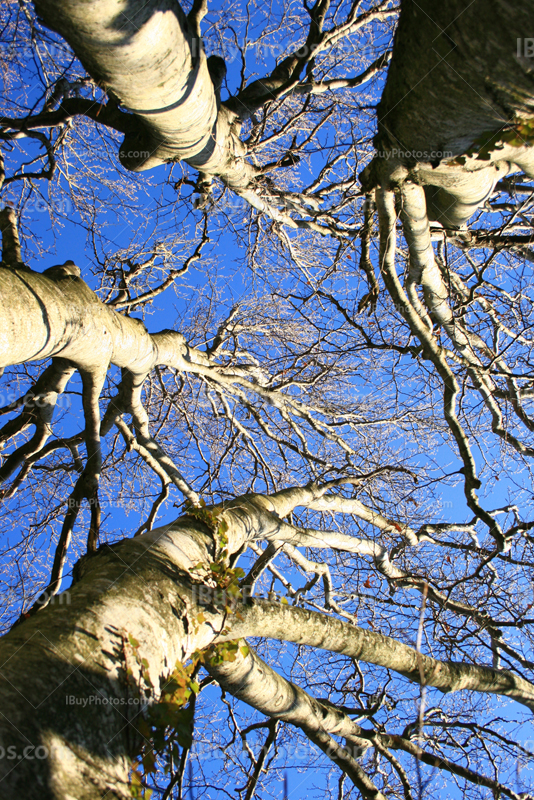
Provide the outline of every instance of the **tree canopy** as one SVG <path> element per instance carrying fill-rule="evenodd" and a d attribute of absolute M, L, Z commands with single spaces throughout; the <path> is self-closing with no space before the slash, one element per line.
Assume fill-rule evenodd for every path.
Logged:
<path fill-rule="evenodd" d="M 0 796 L 61 800 L 134 797 L 179 798 L 318 796 L 333 798 L 534 798 L 531 717 L 534 707 L 532 457 L 534 453 L 533 295 L 534 91 L 534 10 L 526 0 L 513 5 L 401 0 L 327 0 L 180 6 L 175 0 L 10 0 L 1 7 L 2 45 L 0 339 L 3 540 L 0 755 Z"/>

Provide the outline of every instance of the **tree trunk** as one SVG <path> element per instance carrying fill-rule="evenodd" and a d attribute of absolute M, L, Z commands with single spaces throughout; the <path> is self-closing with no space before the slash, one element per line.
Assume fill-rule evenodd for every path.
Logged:
<path fill-rule="evenodd" d="M 525 56 L 524 37 L 534 30 L 534 6 L 527 0 L 514 3 L 513 7 L 501 0 L 488 4 L 459 2 L 437 3 L 433 0 L 403 0 L 387 80 L 378 109 L 378 133 L 375 139 L 377 156 L 362 174 L 362 182 L 367 190 L 378 184 L 384 187 L 409 179 L 424 186 L 428 218 L 440 222 L 446 229 L 463 226 L 492 193 L 497 182 L 510 171 L 522 170 L 530 177 L 534 177 L 533 131 L 527 126 L 534 113 L 534 75 L 532 59 Z"/>
<path fill-rule="evenodd" d="M 524 57 L 523 37 L 534 34 L 534 5 L 528 0 L 519 0 L 511 4 L 501 0 L 486 3 L 455 0 L 439 4 L 432 0 L 403 0 L 387 81 L 378 109 L 378 125 L 377 150 L 398 148 L 406 152 L 450 152 L 452 157 L 464 153 L 481 134 L 498 130 L 534 113 L 534 75 L 532 59 Z M 413 155 L 413 161 L 430 161 L 429 157 Z"/>
<path fill-rule="evenodd" d="M 260 495 L 245 496 L 210 510 L 196 509 L 172 524 L 111 546 L 103 545 L 94 555 L 85 557 L 75 566 L 73 587 L 61 595 L 56 595 L 47 607 L 25 620 L 0 640 L 0 689 L 3 698 L 0 735 L 0 760 L 0 784 L 9 797 L 21 796 L 28 800 L 90 800 L 131 797 L 128 776 L 132 756 L 138 751 L 139 736 L 133 723 L 150 682 L 154 688 L 147 699 L 153 703 L 178 662 L 182 663 L 195 651 L 208 647 L 216 640 L 227 640 L 231 620 L 225 595 L 218 590 L 209 565 L 215 561 L 227 567 L 229 557 L 241 551 L 250 540 L 270 538 L 276 533 L 283 517 L 311 493 L 309 489 L 292 488 L 266 498 Z M 226 522 L 225 542 L 220 538 L 220 521 Z"/>
<path fill-rule="evenodd" d="M 131 0 L 114 3 L 109 0 L 36 0 L 35 8 L 46 24 L 64 37 L 89 73 L 111 96 L 117 98 L 135 121 L 132 132 L 127 133 L 119 152 L 120 161 L 128 169 L 138 171 L 149 169 L 169 161 L 183 160 L 206 173 L 219 176 L 232 188 L 246 188 L 256 173 L 255 168 L 244 159 L 247 150 L 239 138 L 240 126 L 235 113 L 218 106 L 218 101 L 196 26 L 190 23 L 175 0 Z"/>
<path fill-rule="evenodd" d="M 154 686 L 173 671 L 177 661 L 183 662 L 195 649 L 208 646 L 217 634 L 217 626 L 194 626 L 195 600 L 190 568 L 199 562 L 208 563 L 213 560 L 215 544 L 199 524 L 189 519 L 111 547 L 103 546 L 94 557 L 83 559 L 78 568 L 79 579 L 69 591 L 55 597 L 47 608 L 16 626 L 0 643 L 2 707 L 0 726 L 0 768 L 2 796 L 41 800 L 93 800 L 104 797 L 130 798 L 129 771 L 138 736 L 134 724 L 146 686 L 140 676 L 140 658 L 147 659 L 147 671 Z M 130 669 L 139 684 L 139 692 L 127 678 Z M 221 612 L 218 631 L 224 626 L 224 616 Z M 139 641 L 138 653 L 130 642 Z"/>

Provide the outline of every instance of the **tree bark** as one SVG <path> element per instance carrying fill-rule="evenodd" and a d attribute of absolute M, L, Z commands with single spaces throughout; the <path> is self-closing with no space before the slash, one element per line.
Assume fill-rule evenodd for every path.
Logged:
<path fill-rule="evenodd" d="M 517 120 L 534 115 L 534 74 L 532 60 L 523 56 L 523 38 L 534 33 L 534 7 L 529 0 L 519 0 L 511 5 L 503 0 L 466 2 L 460 0 L 438 3 L 433 0 L 403 0 L 392 58 L 384 91 L 378 109 L 378 124 L 377 149 L 399 148 L 407 152 L 451 152 L 451 157 L 464 153 L 480 135 L 497 130 Z M 414 161 L 431 160 L 422 156 L 411 156 Z"/>
<path fill-rule="evenodd" d="M 234 663 L 207 667 L 209 671 L 225 690 L 272 718 L 282 720 L 297 727 L 335 763 L 349 776 L 365 800 L 386 800 L 355 759 L 353 753 L 367 743 L 357 737 L 360 729 L 346 714 L 327 703 L 315 700 L 295 684 L 288 681 L 265 663 L 255 652 L 251 651 L 245 658 L 239 651 Z M 344 749 L 331 735 L 343 736 L 348 741 L 349 747 Z"/>
<path fill-rule="evenodd" d="M 0 332 L 0 367 L 58 355 L 87 371 L 105 369 L 112 363 L 121 367 L 127 367 L 133 375 L 146 375 L 157 363 L 183 362 L 197 358 L 207 360 L 206 356 L 199 351 L 191 352 L 181 334 L 171 331 L 150 335 L 141 320 L 124 316 L 102 303 L 82 279 L 76 265 L 52 267 L 43 273 L 0 267 L 0 295 L 3 309 Z"/>
<path fill-rule="evenodd" d="M 206 173 L 220 176 L 232 189 L 246 188 L 256 174 L 256 169 L 245 160 L 246 148 L 239 139 L 240 125 L 237 114 L 219 105 L 200 40 L 176 0 L 122 0 L 118 4 L 106 0 L 36 0 L 35 9 L 46 24 L 64 37 L 89 73 L 112 97 L 119 100 L 136 124 L 126 135 L 119 152 L 120 162 L 132 171 L 146 170 L 170 161 L 183 160 Z"/>
<path fill-rule="evenodd" d="M 95 800 L 102 797 L 130 798 L 128 774 L 138 735 L 133 724 L 139 711 L 144 688 L 129 636 L 140 642 L 139 655 L 147 661 L 152 682 L 157 686 L 159 677 L 170 675 L 177 661 L 184 661 L 194 649 L 208 645 L 217 633 L 204 626 L 195 635 L 192 623 L 192 580 L 188 572 L 192 565 L 213 557 L 213 543 L 207 535 L 186 521 L 164 530 L 102 548 L 78 568 L 82 576 L 69 592 L 55 597 L 47 608 L 14 628 L 0 643 L 2 710 L 0 725 L 0 745 L 8 755 L 0 760 L 0 780 L 4 796 L 41 800 Z M 141 686 L 136 694 L 126 677 L 130 668 Z M 154 534 L 165 540 L 156 544 Z"/>
<path fill-rule="evenodd" d="M 265 636 L 342 654 L 354 659 L 384 667 L 403 675 L 412 681 L 436 688 L 445 693 L 467 690 L 508 696 L 534 711 L 534 685 L 509 670 L 498 670 L 488 666 L 462 662 L 442 661 L 420 653 L 414 648 L 390 637 L 314 611 L 282 604 L 277 605 L 256 599 L 253 603 L 241 611 L 242 619 L 232 625 L 232 636 Z"/>
<path fill-rule="evenodd" d="M 142 678 L 141 659 L 146 659 L 146 672 L 155 688 L 173 672 L 177 662 L 183 662 L 196 650 L 210 646 L 226 626 L 229 616 L 206 581 L 207 566 L 219 556 L 220 542 L 207 525 L 188 515 L 172 524 L 111 546 L 103 545 L 94 556 L 86 556 L 76 565 L 74 586 L 65 593 L 55 596 L 46 608 L 22 622 L 0 640 L 0 690 L 3 698 L 0 728 L 0 772 L 0 784 L 5 797 L 23 797 L 27 800 L 88 800 L 131 797 L 128 774 L 139 737 L 134 724 L 147 684 Z M 261 538 L 278 523 L 268 509 L 278 501 L 253 496 L 236 499 L 224 512 L 228 554 L 237 553 L 250 539 Z M 209 620 L 201 625 L 195 621 L 201 610 Z M 137 692 L 127 674 L 130 669 L 139 686 Z M 156 688 L 149 701 L 157 700 L 160 688 Z M 205 573 L 197 568 L 200 563 L 206 567 Z"/>
<path fill-rule="evenodd" d="M 378 184 L 386 188 L 408 178 L 424 186 L 429 219 L 439 221 L 446 229 L 463 226 L 492 193 L 497 182 L 510 171 L 522 170 L 531 178 L 534 174 L 534 154 L 531 136 L 520 127 L 522 122 L 529 122 L 534 114 L 534 73 L 531 59 L 524 56 L 524 37 L 534 30 L 534 8 L 528 0 L 521 0 L 512 6 L 501 0 L 488 4 L 476 0 L 472 3 L 403 0 L 387 80 L 377 112 L 378 132 L 375 141 L 377 156 L 361 175 L 364 188 L 369 189 Z"/>

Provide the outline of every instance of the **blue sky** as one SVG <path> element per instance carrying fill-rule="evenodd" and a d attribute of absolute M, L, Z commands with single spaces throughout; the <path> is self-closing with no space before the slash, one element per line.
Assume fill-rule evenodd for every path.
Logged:
<path fill-rule="evenodd" d="M 192 209 L 192 189 L 186 185 L 181 190 L 188 199 L 184 204 L 170 202 L 177 196 L 174 186 L 181 176 L 181 167 L 161 168 L 146 175 L 133 177 L 118 168 L 116 159 L 101 156 L 102 181 L 94 198 L 95 221 L 94 230 L 78 209 L 76 186 L 71 195 L 55 189 L 50 196 L 42 183 L 23 209 L 22 228 L 36 235 L 26 251 L 31 268 L 40 271 L 71 258 L 80 266 L 85 281 L 97 287 L 98 261 L 147 237 L 152 240 L 181 235 L 183 240 L 176 247 L 184 258 L 192 251 L 195 225 L 203 220 L 200 212 Z M 238 299 L 246 297 L 262 278 L 247 272 L 248 208 L 226 195 L 224 209 L 212 220 L 211 241 L 202 260 L 191 267 L 180 283 L 180 291 L 161 294 L 146 313 L 135 311 L 134 316 L 143 316 L 150 331 L 190 324 L 201 299 L 212 289 L 221 305 L 228 308 Z M 297 755 L 287 751 L 272 786 L 264 796 L 282 797 L 286 766 L 289 798 L 296 800 L 300 797 L 324 797 L 327 785 L 334 792 L 336 780 L 326 759 L 317 752 L 303 771 Z M 107 505 L 107 486 L 103 486 L 105 517 L 102 538 L 112 540 L 131 534 L 140 523 L 140 501 L 133 483 L 133 509 L 113 500 Z M 431 495 L 428 512 L 434 521 L 463 521 L 469 517 L 460 483 L 453 478 L 442 487 L 439 502 Z M 518 499 L 518 483 L 530 503 L 532 495 L 529 473 L 518 468 L 510 478 L 492 479 L 483 497 L 486 508 L 495 508 Z M 83 430 L 79 381 L 73 380 L 58 415 L 58 429 L 64 436 Z M 232 42 L 229 38 L 223 48 L 217 36 L 217 9 L 205 22 L 208 38 L 207 51 L 228 53 L 228 87 L 233 91 L 240 81 L 240 61 L 232 57 Z M 445 434 L 431 453 L 438 475 L 441 470 L 452 473 L 461 465 Z M 394 442 L 413 467 L 424 464 L 431 455 L 398 430 Z M 324 164 L 325 152 L 318 152 L 294 170 L 295 183 Z M 210 723 L 215 702 L 220 709 L 218 689 L 210 687 L 199 703 L 200 725 L 205 712 Z M 372 397 L 375 388 L 372 380 L 359 373 L 352 380 L 352 391 L 362 397 Z M 257 30 L 247 32 L 253 44 L 267 19 L 274 20 L 281 9 L 275 4 L 265 8 L 263 17 L 255 22 Z M 247 70 L 261 74 L 275 62 L 271 54 L 264 65 L 256 58 L 258 51 L 252 46 Z M 42 92 L 35 65 L 28 61 L 26 76 L 36 102 Z M 179 514 L 176 495 L 162 513 L 157 524 L 166 524 Z M 275 662 L 290 677 L 296 649 L 292 648 Z M 209 759 L 204 758 L 203 767 L 216 784 L 218 761 L 211 749 Z M 135 187 L 136 197 L 127 200 L 127 210 L 120 210 L 114 199 L 124 197 L 128 187 Z M 498 445 L 493 443 L 484 452 L 492 467 L 501 457 Z M 98 164 L 100 141 L 96 136 L 88 142 L 94 149 L 86 161 Z M 9 515 L 7 542 L 24 533 L 28 515 L 19 530 L 10 527 L 12 523 Z M 51 507 L 66 496 L 65 482 L 57 486 L 57 496 L 46 498 Z M 497 711 L 505 722 L 515 717 L 516 707 L 506 706 Z M 83 549 L 83 535 L 70 554 L 69 567 L 77 559 Z M 226 717 L 220 733 L 226 745 L 232 734 Z M 7 201 L 17 202 L 17 185 L 13 183 L 6 193 Z M 306 579 L 294 569 L 288 572 L 299 586 Z M 326 261 L 318 250 L 317 273 L 323 269 Z M 436 777 L 438 788 L 428 786 L 427 797 L 442 792 Z M 24 155 L 9 159 L 10 167 L 25 159 Z M 482 453 L 474 447 L 478 465 L 483 465 Z M 285 274 L 280 286 L 286 289 L 290 279 Z M 326 124 L 323 134 L 327 143 L 331 132 Z M 150 506 L 149 499 L 143 498 L 143 512 Z M 43 567 L 40 574 L 45 583 L 48 569 Z M 80 529 L 88 522 L 85 514 L 79 522 Z M 448 796 L 455 798 L 461 795 L 452 788 Z M 411 386 L 408 380 L 403 388 L 408 396 Z M 360 584 L 368 575 L 364 564 Z M 79 163 L 84 161 L 83 149 L 77 155 Z M 210 797 L 224 796 L 215 788 Z M 375 95 L 377 100 L 381 82 L 377 81 Z M 241 44 L 243 30 L 239 30 L 237 40 Z M 30 385 L 26 375 L 20 386 Z M 524 739 L 531 740 L 534 735 L 525 732 Z M 262 47 L 261 54 L 276 52 Z M 73 160 L 73 171 L 82 166 Z M 429 702 L 438 702 L 431 692 Z M 364 46 L 362 54 L 364 60 L 368 54 Z M 189 794 L 198 797 L 198 788 Z M 43 531 L 43 541 L 51 534 Z M 28 147 L 35 153 L 34 141 Z M 276 268 L 276 255 L 270 262 Z M 64 589 L 70 584 L 67 574 Z"/>

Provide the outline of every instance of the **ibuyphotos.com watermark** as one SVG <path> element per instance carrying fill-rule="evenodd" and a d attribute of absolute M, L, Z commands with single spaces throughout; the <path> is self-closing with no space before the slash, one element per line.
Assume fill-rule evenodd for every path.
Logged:
<path fill-rule="evenodd" d="M 36 395 L 29 393 L 23 396 L 13 391 L 5 393 L 0 392 L 0 407 L 17 404 L 13 410 L 17 410 L 23 407 L 27 409 L 34 407 L 39 408 L 43 408 L 51 406 L 69 408 L 72 404 L 72 400 L 68 395 L 62 394 L 51 393 Z"/>
<path fill-rule="evenodd" d="M 122 706 L 143 706 L 148 705 L 148 700 L 141 697 L 109 697 L 97 694 L 81 697 L 74 695 L 65 695 L 65 704 L 68 706 L 79 706 L 83 708 L 94 706 L 94 707 L 101 706 L 121 707 Z"/>
<path fill-rule="evenodd" d="M 382 150 L 376 151 L 376 157 L 387 160 L 394 159 L 414 159 L 420 161 L 434 162 L 440 160 L 449 159 L 453 157 L 453 152 L 449 151 L 431 150 L 433 151 L 411 150 L 405 150 L 398 148 L 394 148 L 387 150 Z"/>
<path fill-rule="evenodd" d="M 519 58 L 530 58 L 534 57 L 534 37 L 526 37 L 522 38 L 517 38 L 517 43 L 516 56 Z"/>
<path fill-rule="evenodd" d="M 152 153 L 149 151 L 142 151 L 138 150 L 132 151 L 128 151 L 120 150 L 119 153 L 120 160 L 125 159 L 135 158 L 148 159 Z"/>
<path fill-rule="evenodd" d="M 37 746 L 31 745 L 26 746 L 23 748 L 19 748 L 13 745 L 6 748 L 0 746 L 0 760 L 6 759 L 9 760 L 43 760 L 49 757 L 50 752 L 48 748 L 42 745 Z"/>

